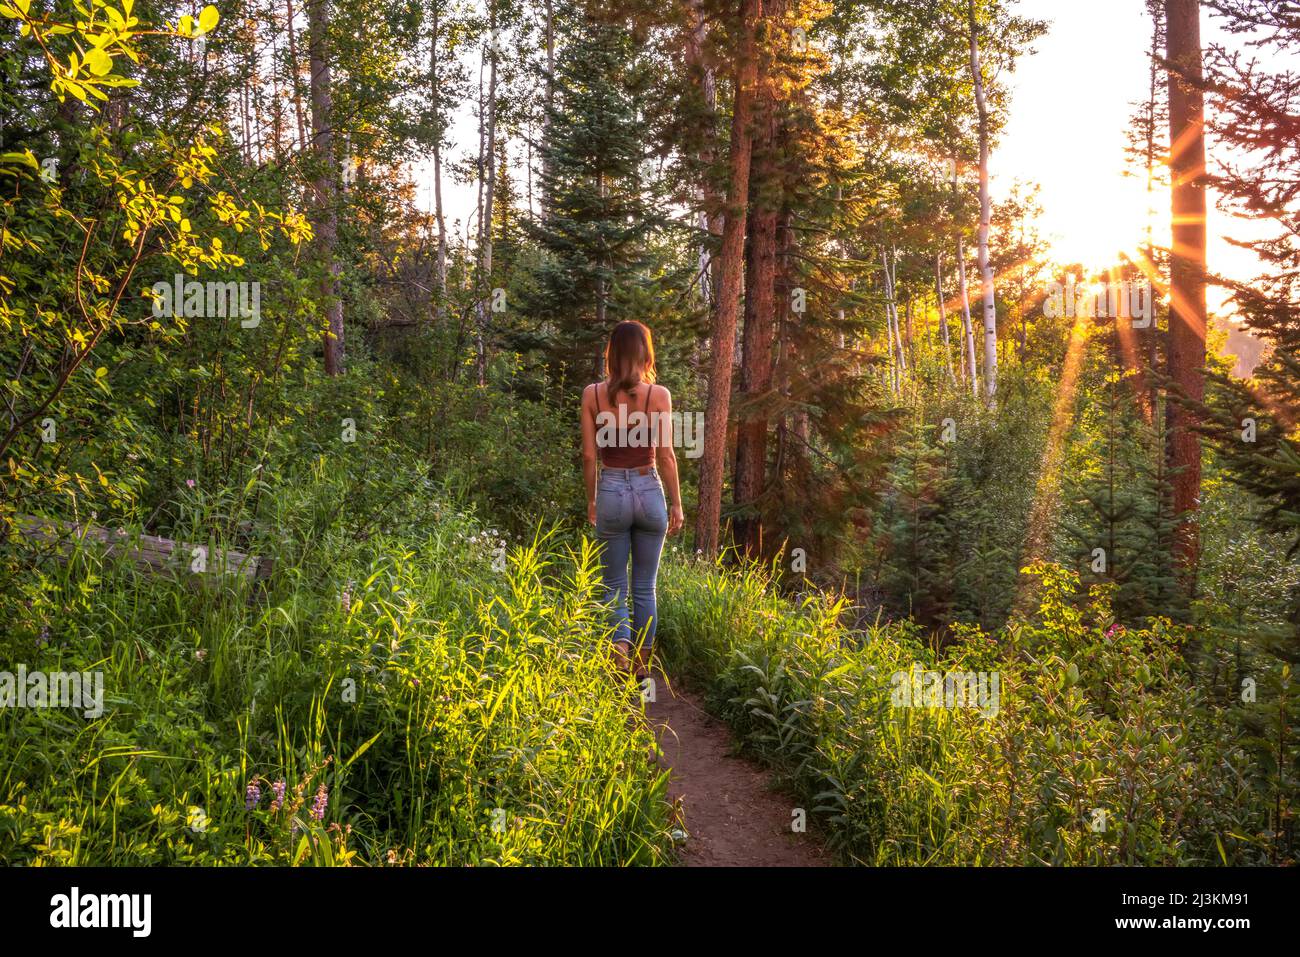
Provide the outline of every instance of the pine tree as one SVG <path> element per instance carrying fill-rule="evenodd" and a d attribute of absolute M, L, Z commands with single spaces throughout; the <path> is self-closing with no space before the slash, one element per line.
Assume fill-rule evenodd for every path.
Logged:
<path fill-rule="evenodd" d="M 1263 502 L 1262 524 L 1270 531 L 1284 533 L 1290 540 L 1290 554 L 1300 553 L 1300 445 L 1295 432 L 1300 419 L 1300 239 L 1300 124 L 1292 107 L 1300 91 L 1300 77 L 1284 71 L 1271 71 L 1218 43 L 1207 50 L 1205 86 L 1211 96 L 1211 132 L 1227 153 L 1250 157 L 1248 161 L 1216 165 L 1209 176 L 1224 207 L 1243 217 L 1277 224 L 1274 234 L 1240 243 L 1257 254 L 1263 274 L 1252 281 L 1223 280 L 1244 326 L 1267 343 L 1269 355 L 1246 382 L 1213 370 L 1207 374 L 1209 399 L 1197 407 L 1202 433 L 1214 442 L 1230 476 Z M 1225 29 L 1282 55 L 1300 52 L 1300 20 L 1281 5 L 1257 0 L 1222 0 L 1206 5 L 1221 18 Z M 1290 610 L 1291 627 L 1262 637 L 1273 652 L 1292 664 L 1300 663 L 1300 594 L 1296 594 Z"/>
<path fill-rule="evenodd" d="M 1117 620 L 1138 626 L 1147 616 L 1164 615 L 1186 621 L 1188 610 L 1175 574 L 1170 551 L 1176 527 L 1162 453 L 1156 432 L 1143 421 L 1135 392 L 1142 391 L 1133 376 L 1114 371 L 1105 375 L 1098 455 L 1099 471 L 1077 483 L 1072 518 L 1063 523 L 1063 530 L 1072 543 L 1084 586 L 1103 582 L 1115 585 L 1113 607 Z M 1117 336 L 1113 333 L 1109 357 L 1118 364 Z"/>
<path fill-rule="evenodd" d="M 952 473 L 952 457 L 948 447 L 935 441 L 937 429 L 924 425 L 911 431 L 901 442 L 888 477 L 889 492 L 884 496 L 876 519 L 875 539 L 882 556 L 878 577 L 879 584 L 900 613 L 933 630 L 941 630 L 952 621 L 957 558 L 953 532 L 955 482 Z"/>
<path fill-rule="evenodd" d="M 546 117 L 547 140 L 539 145 L 543 216 L 526 228 L 540 249 L 524 299 L 525 313 L 540 323 L 515 346 L 541 347 L 556 378 L 567 386 L 588 381 L 599 374 L 602 349 L 611 325 L 625 318 L 647 318 L 631 305 L 645 300 L 665 277 L 654 266 L 650 235 L 666 222 L 650 203 L 642 167 L 647 154 L 644 106 L 652 78 L 632 32 L 590 18 L 571 25 L 556 60 L 555 97 Z"/>

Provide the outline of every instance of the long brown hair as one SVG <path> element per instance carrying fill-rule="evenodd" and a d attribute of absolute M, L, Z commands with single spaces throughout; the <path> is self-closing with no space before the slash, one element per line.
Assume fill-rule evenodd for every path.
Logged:
<path fill-rule="evenodd" d="M 609 383 L 610 403 L 614 402 L 618 393 L 623 390 L 633 397 L 636 386 L 643 382 L 654 383 L 656 379 L 654 350 L 651 332 L 648 327 L 639 321 L 629 320 L 618 323 L 611 333 L 605 355 L 605 373 Z M 639 365 L 641 371 L 638 377 L 637 370 Z"/>

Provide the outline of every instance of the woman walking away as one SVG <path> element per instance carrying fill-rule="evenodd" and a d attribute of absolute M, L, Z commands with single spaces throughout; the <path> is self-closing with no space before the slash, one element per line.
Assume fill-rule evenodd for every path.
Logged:
<path fill-rule="evenodd" d="M 677 532 L 684 523 L 675 453 L 672 446 L 671 397 L 667 388 L 657 384 L 651 331 L 639 321 L 620 322 L 611 333 L 605 356 L 605 380 L 586 387 L 582 397 L 583 466 L 589 517 L 602 544 L 601 561 L 605 600 L 611 606 L 615 628 L 612 639 L 618 665 L 625 670 L 635 667 L 637 680 L 648 679 L 656 625 L 656 578 L 665 535 Z M 629 616 L 629 557 L 631 565 Z"/>

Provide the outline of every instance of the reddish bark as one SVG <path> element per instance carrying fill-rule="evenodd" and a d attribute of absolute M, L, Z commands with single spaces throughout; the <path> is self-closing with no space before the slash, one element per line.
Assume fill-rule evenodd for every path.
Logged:
<path fill-rule="evenodd" d="M 740 39 L 734 83 L 735 91 L 730 141 L 729 176 L 723 235 L 719 257 L 718 298 L 714 309 L 711 334 L 712 349 L 695 536 L 696 550 L 710 558 L 717 555 L 724 467 L 727 453 L 727 432 L 736 328 L 740 297 L 751 156 L 753 99 L 757 75 L 755 32 L 759 14 L 759 0 L 741 0 L 739 29 Z"/>
<path fill-rule="evenodd" d="M 1204 97 L 1198 85 L 1202 77 L 1198 0 L 1166 0 L 1167 56 L 1169 63 L 1169 102 L 1172 235 L 1168 361 L 1168 374 L 1178 392 L 1191 401 L 1200 402 L 1204 395 L 1203 373 L 1206 359 L 1206 216 L 1204 120 Z M 1167 437 L 1174 513 L 1179 517 L 1173 544 L 1175 562 L 1189 591 L 1194 590 L 1199 553 L 1198 516 L 1201 479 L 1201 452 L 1192 412 L 1175 400 L 1167 403 Z"/>

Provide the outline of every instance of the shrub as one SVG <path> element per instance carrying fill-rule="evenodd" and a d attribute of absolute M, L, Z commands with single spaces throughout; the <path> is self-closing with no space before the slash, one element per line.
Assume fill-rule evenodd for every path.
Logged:
<path fill-rule="evenodd" d="M 841 627 L 841 602 L 812 596 L 795 605 L 780 596 L 767 573 L 752 566 L 739 572 L 679 563 L 668 566 L 661 604 L 664 656 L 705 685 L 714 708 L 733 725 L 745 745 L 780 770 L 846 861 L 873 864 L 1237 864 L 1263 861 L 1266 841 L 1260 794 L 1246 782 L 1247 759 L 1226 716 L 1207 705 L 1178 653 L 1184 632 L 1159 619 L 1139 631 L 1115 625 L 1105 590 L 1084 611 L 1074 605 L 1075 574 L 1048 564 L 1033 569 L 1044 581 L 1039 621 L 1010 625 L 994 639 L 971 625 L 938 656 L 921 643 L 911 623 L 876 625 L 856 633 Z M 915 667 L 941 673 L 995 672 L 1000 680 L 995 708 L 900 707 L 897 676 Z"/>

